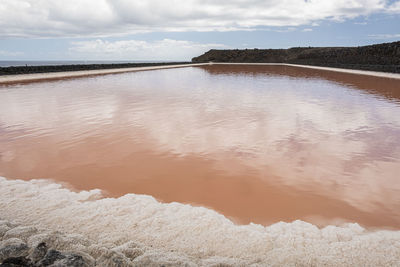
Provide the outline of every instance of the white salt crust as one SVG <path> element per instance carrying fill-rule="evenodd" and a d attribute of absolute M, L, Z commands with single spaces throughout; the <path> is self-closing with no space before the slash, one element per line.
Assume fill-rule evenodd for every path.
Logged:
<path fill-rule="evenodd" d="M 109 69 L 93 70 L 71 71 L 60 72 L 40 73 L 25 74 L 5 75 L 0 76 L 0 83 L 26 82 L 47 79 L 57 79 L 77 77 L 82 77 L 96 75 L 113 74 L 129 72 L 138 71 L 155 70 L 162 69 L 179 68 L 183 67 L 196 66 L 206 65 L 209 63 L 196 63 L 192 64 L 169 65 L 159 66 L 143 67 L 121 68 Z"/>
<path fill-rule="evenodd" d="M 244 225 L 236 225 L 222 215 L 209 209 L 176 203 L 162 204 L 150 196 L 130 194 L 117 198 L 102 198 L 100 190 L 74 192 L 50 181 L 44 180 L 9 180 L 0 176 L 0 219 L 9 221 L 14 224 L 33 225 L 41 229 L 37 231 L 29 227 L 18 227 L 11 230 L 11 226 L 0 222 L 1 238 L 20 238 L 32 246 L 45 239 L 58 244 L 58 249 L 85 252 L 99 262 L 105 263 L 112 257 L 125 257 L 130 263 L 198 266 L 211 266 L 217 264 L 223 264 L 237 266 L 380 266 L 400 266 L 400 231 L 368 231 L 356 224 L 347 224 L 340 227 L 330 226 L 320 229 L 313 225 L 302 221 L 297 221 L 290 223 L 277 223 L 266 227 L 254 224 Z M 58 233 L 53 231 L 61 231 L 66 236 L 57 238 Z M 131 254 L 132 261 L 126 258 Z M 41 233 L 47 230 L 47 235 Z"/>
<path fill-rule="evenodd" d="M 324 67 L 309 65 L 294 64 L 282 63 L 211 63 L 209 64 L 226 65 L 257 65 L 284 66 L 290 66 L 295 67 L 312 69 L 329 71 L 345 73 L 360 75 L 364 75 L 384 78 L 399 79 L 400 79 L 400 74 L 398 73 L 393 73 L 383 72 L 373 71 L 361 70 L 353 69 L 349 69 L 330 67 Z"/>

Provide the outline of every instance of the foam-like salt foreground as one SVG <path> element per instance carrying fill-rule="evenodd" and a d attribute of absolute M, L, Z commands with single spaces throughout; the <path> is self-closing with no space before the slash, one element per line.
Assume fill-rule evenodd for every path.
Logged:
<path fill-rule="evenodd" d="M 4 237 L 19 238 L 32 247 L 44 241 L 57 249 L 67 251 L 77 251 L 90 255 L 99 266 L 110 264 L 110 258 L 114 262 L 120 260 L 135 265 L 165 265 L 210 266 L 220 264 L 244 266 L 252 265 L 269 266 L 311 266 L 400 266 L 400 231 L 368 231 L 356 224 L 348 224 L 340 227 L 330 226 L 320 229 L 313 225 L 302 221 L 296 221 L 292 223 L 278 223 L 268 227 L 252 224 L 242 226 L 236 225 L 220 214 L 209 209 L 176 203 L 164 204 L 149 196 L 130 194 L 117 198 L 102 198 L 100 190 L 73 192 L 55 183 L 44 180 L 9 180 L 0 176 L 0 220 L 7 220 L 7 223 L 0 221 L 0 240 L 5 240 Z M 33 229 L 32 225 L 36 226 L 39 230 Z M 17 224 L 25 225 L 16 227 Z"/>

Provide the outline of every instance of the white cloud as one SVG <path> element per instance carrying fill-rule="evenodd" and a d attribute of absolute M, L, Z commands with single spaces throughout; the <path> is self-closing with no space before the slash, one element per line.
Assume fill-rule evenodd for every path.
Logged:
<path fill-rule="evenodd" d="M 314 30 L 310 28 L 306 28 L 301 31 L 306 32 L 311 32 Z"/>
<path fill-rule="evenodd" d="M 400 38 L 400 34 L 372 34 L 367 36 L 373 39 L 395 39 Z"/>
<path fill-rule="evenodd" d="M 388 11 L 394 13 L 400 13 L 400 1 L 397 1 L 395 2 L 388 7 Z"/>
<path fill-rule="evenodd" d="M 151 42 L 136 40 L 112 41 L 106 41 L 99 39 L 96 40 L 72 42 L 69 50 L 72 57 L 77 58 L 92 59 L 96 59 L 100 58 L 104 59 L 123 60 L 188 60 L 205 52 L 212 48 L 226 48 L 226 46 L 219 44 L 204 44 L 187 41 L 167 39 Z"/>
<path fill-rule="evenodd" d="M 282 33 L 287 32 L 291 32 L 296 31 L 296 28 L 294 27 L 289 27 L 287 28 L 278 28 L 270 29 L 267 31 L 280 32 Z"/>
<path fill-rule="evenodd" d="M 257 26 L 280 26 L 289 27 L 312 24 L 322 20 L 344 20 L 377 12 L 395 12 L 400 9 L 399 1 L 389 6 L 388 0 L 307 0 L 238 0 L 222 1 L 200 0 L 145 0 L 76 0 L 62 1 L 40 0 L 0 0 L 0 36 L 5 37 L 21 36 L 26 37 L 81 36 L 100 36 L 121 35 L 145 31 L 178 31 L 199 30 L 203 31 L 216 30 L 251 29 Z"/>

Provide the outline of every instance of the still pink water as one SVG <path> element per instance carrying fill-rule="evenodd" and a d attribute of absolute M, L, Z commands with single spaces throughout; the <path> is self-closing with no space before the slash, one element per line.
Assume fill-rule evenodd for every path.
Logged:
<path fill-rule="evenodd" d="M 400 228 L 400 115 L 400 84 L 399 80 L 281 66 L 242 66 L 212 65 L 208 66 L 138 72 L 72 79 L 0 85 L 0 175 L 13 179 L 45 178 L 63 182 L 77 190 L 99 188 L 105 191 L 106 196 L 120 196 L 128 193 L 149 194 L 164 202 L 174 201 L 209 207 L 240 223 L 256 222 L 266 225 L 276 222 L 300 219 L 321 225 L 344 222 L 357 222 L 364 226 Z"/>

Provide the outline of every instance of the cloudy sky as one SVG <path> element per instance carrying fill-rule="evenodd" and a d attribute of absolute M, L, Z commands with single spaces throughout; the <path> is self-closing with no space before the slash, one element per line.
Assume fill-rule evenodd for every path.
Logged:
<path fill-rule="evenodd" d="M 67 0 L 0 0 L 0 60 L 165 60 L 188 60 L 212 48 L 286 48 L 296 46 L 356 46 L 400 40 L 400 0 Z"/>

